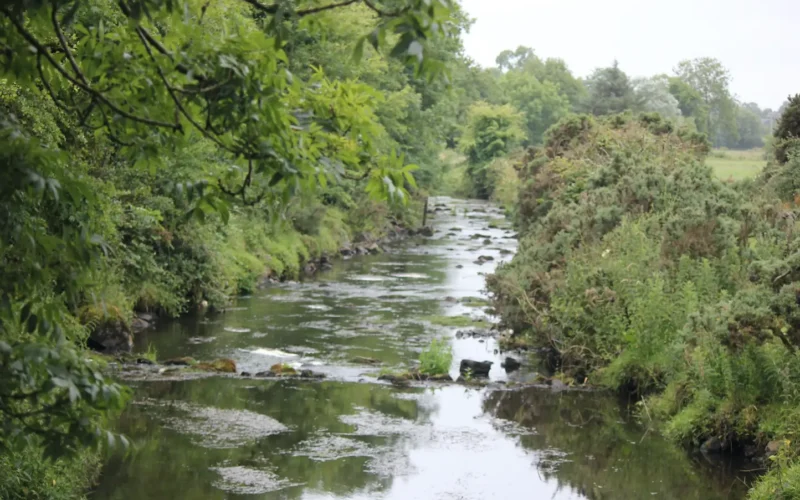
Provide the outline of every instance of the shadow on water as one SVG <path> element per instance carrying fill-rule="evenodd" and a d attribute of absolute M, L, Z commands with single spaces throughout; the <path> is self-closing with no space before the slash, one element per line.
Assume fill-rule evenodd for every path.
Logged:
<path fill-rule="evenodd" d="M 481 273 L 492 270 L 478 256 L 492 256 L 492 264 L 507 258 L 517 246 L 497 209 L 484 203 L 441 199 L 432 204 L 441 209 L 431 217 L 437 230 L 434 237 L 406 242 L 384 255 L 359 257 L 338 264 L 334 270 L 306 283 L 284 283 L 242 299 L 224 314 L 174 321 L 137 337 L 137 350 L 155 346 L 161 359 L 183 356 L 205 359 L 231 357 L 242 371 L 259 372 L 276 363 L 290 363 L 328 375 L 322 382 L 219 376 L 189 380 L 125 374 L 135 389 L 135 401 L 122 416 L 117 426 L 134 444 L 128 454 L 110 457 L 91 499 L 96 500 L 149 499 L 157 500 L 278 499 L 491 499 L 495 498 L 602 499 L 666 498 L 699 499 L 742 499 L 745 490 L 732 464 L 713 464 L 692 457 L 627 419 L 618 402 L 604 394 L 527 389 L 514 391 L 467 388 L 457 385 L 400 388 L 376 382 L 379 369 L 411 364 L 433 337 L 451 338 L 454 354 L 451 374 L 455 375 L 461 358 L 495 361 L 490 376 L 494 384 L 531 377 L 531 370 L 506 375 L 493 339 L 455 338 L 459 328 L 431 318 L 463 315 L 462 321 L 488 326 Z M 381 364 L 365 366 L 352 361 L 366 356 Z"/>

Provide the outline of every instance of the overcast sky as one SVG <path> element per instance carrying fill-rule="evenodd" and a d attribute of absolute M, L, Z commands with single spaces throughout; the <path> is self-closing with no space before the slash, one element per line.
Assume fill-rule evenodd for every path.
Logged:
<path fill-rule="evenodd" d="M 492 66 L 498 53 L 522 45 L 532 47 L 541 58 L 554 57 L 563 58 L 576 76 L 587 76 L 595 67 L 608 66 L 616 58 L 625 72 L 632 77 L 671 72 L 680 60 L 705 56 L 717 58 L 729 69 L 732 76 L 731 90 L 740 100 L 757 102 L 761 107 L 777 109 L 789 94 L 800 93 L 800 0 L 461 0 L 462 5 L 476 22 L 465 38 L 466 53 L 482 66 Z"/>

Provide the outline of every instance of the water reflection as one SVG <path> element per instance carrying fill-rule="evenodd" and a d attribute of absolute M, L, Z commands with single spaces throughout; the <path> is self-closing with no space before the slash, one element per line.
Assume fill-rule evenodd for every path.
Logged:
<path fill-rule="evenodd" d="M 693 458 L 642 426 L 632 423 L 623 406 L 612 398 L 600 394 L 587 392 L 553 392 L 545 387 L 491 392 L 484 401 L 484 410 L 496 417 L 536 431 L 519 437 L 519 443 L 524 448 L 538 453 L 537 469 L 544 478 L 556 480 L 560 486 L 575 491 L 592 500 L 659 498 L 702 500 L 745 498 L 747 476 L 739 472 L 740 465 L 728 459 L 718 459 L 712 462 L 710 457 L 697 456 Z"/>

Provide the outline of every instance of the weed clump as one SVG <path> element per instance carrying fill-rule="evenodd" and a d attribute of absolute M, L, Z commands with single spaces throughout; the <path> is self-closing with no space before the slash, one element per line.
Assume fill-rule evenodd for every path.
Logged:
<path fill-rule="evenodd" d="M 434 339 L 427 348 L 422 351 L 419 358 L 419 372 L 424 375 L 432 376 L 437 375 L 443 375 L 448 373 L 453 359 L 452 349 L 449 343 L 446 339 Z"/>

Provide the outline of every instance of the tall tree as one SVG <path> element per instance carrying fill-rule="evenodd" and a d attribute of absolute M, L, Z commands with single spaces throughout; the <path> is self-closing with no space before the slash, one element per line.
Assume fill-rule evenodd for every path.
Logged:
<path fill-rule="evenodd" d="M 636 79 L 632 82 L 636 96 L 636 100 L 641 107 L 641 111 L 656 112 L 667 118 L 677 118 L 682 115 L 678 100 L 670 93 L 670 83 L 667 75 L 658 75 L 653 77 Z"/>
<path fill-rule="evenodd" d="M 698 59 L 681 61 L 675 69 L 676 75 L 694 89 L 699 95 L 708 109 L 708 132 L 712 141 L 716 145 L 738 142 L 738 134 L 736 120 L 736 104 L 729 90 L 730 80 L 730 74 L 720 61 L 713 58 L 696 58 Z"/>
<path fill-rule="evenodd" d="M 624 71 L 620 69 L 617 60 L 609 67 L 596 69 L 586 80 L 587 96 L 580 107 L 586 112 L 596 115 L 603 115 L 623 112 L 627 110 L 636 109 L 637 103 L 635 92 L 630 80 Z"/>
<path fill-rule="evenodd" d="M 501 82 L 509 103 L 521 112 L 524 118 L 528 144 L 537 144 L 541 142 L 543 134 L 546 130 L 569 112 L 570 108 L 568 99 L 565 95 L 561 94 L 558 86 L 548 81 L 542 82 L 523 67 L 510 71 L 503 76 Z"/>

